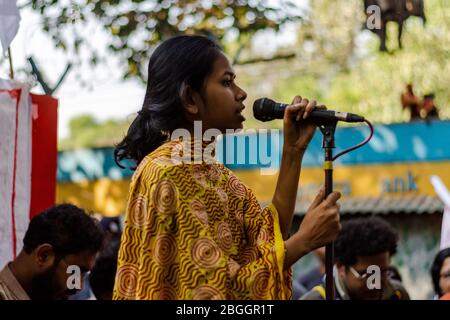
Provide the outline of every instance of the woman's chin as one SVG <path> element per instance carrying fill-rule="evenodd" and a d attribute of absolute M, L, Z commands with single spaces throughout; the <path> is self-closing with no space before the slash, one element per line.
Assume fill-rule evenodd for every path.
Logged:
<path fill-rule="evenodd" d="M 238 124 L 237 128 L 235 129 L 243 129 L 245 120 L 246 120 L 243 116 L 242 118 Z"/>
<path fill-rule="evenodd" d="M 243 123 L 241 122 L 234 130 L 237 132 L 241 132 L 243 129 Z"/>

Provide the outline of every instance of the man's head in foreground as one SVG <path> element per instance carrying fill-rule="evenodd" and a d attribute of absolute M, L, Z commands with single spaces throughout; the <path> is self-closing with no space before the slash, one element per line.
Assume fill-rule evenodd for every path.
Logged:
<path fill-rule="evenodd" d="M 86 214 L 84 210 L 68 203 L 50 208 L 32 219 L 25 235 L 23 249 L 19 255 L 10 265 L 11 270 L 21 285 L 32 300 L 65 299 L 70 295 L 82 288 L 76 284 L 82 284 L 84 275 L 94 267 L 97 252 L 101 249 L 103 240 L 103 233 L 93 218 Z M 80 276 L 78 280 L 70 277 Z"/>

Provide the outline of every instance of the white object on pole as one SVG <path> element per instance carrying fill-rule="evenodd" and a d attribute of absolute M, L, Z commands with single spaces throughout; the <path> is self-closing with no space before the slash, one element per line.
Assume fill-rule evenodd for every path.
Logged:
<path fill-rule="evenodd" d="M 2 51 L 5 55 L 10 45 L 17 33 L 19 28 L 21 18 L 20 13 L 15 0 L 0 0 L 0 40 L 2 47 Z"/>
<path fill-rule="evenodd" d="M 30 88 L 28 84 L 15 81 L 0 79 L 0 135 L 1 139 L 0 146 L 0 153 L 3 157 L 0 166 L 0 270 L 7 263 L 15 258 L 22 248 L 22 241 L 29 224 L 29 218 L 31 195 L 32 137 L 32 109 L 31 98 L 29 94 Z M 14 96 L 12 92 L 17 92 L 20 88 L 20 96 Z"/>
<path fill-rule="evenodd" d="M 441 229 L 441 234 L 440 249 L 449 248 L 450 246 L 450 193 L 442 181 L 438 176 L 430 176 L 430 180 L 437 194 L 444 204 L 444 210 Z"/>

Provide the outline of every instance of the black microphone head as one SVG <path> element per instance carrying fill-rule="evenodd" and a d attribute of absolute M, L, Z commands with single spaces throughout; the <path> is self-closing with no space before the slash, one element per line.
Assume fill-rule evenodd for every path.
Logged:
<path fill-rule="evenodd" d="M 272 100 L 268 98 L 262 98 L 255 100 L 255 101 L 253 105 L 253 112 L 254 116 L 257 120 L 264 121 L 269 121 L 275 119 L 273 111 L 276 103 Z"/>

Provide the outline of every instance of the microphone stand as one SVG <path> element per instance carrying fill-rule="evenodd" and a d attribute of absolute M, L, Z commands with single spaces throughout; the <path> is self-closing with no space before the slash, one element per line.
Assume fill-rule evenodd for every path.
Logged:
<path fill-rule="evenodd" d="M 335 120 L 327 120 L 320 125 L 319 127 L 323 135 L 322 146 L 324 150 L 324 162 L 325 184 L 325 198 L 331 193 L 333 192 L 333 154 L 332 149 L 335 148 L 334 137 L 337 121 Z M 326 245 L 325 259 L 326 281 L 326 300 L 335 300 L 334 278 L 333 276 L 334 258 L 334 243 L 332 242 Z"/>

